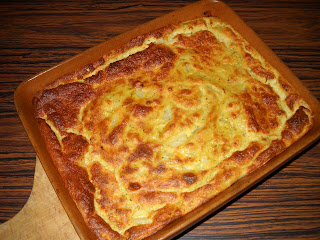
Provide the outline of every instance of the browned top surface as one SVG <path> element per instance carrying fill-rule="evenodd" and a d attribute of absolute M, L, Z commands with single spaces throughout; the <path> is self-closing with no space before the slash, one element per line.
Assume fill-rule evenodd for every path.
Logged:
<path fill-rule="evenodd" d="M 296 171 L 297 171 L 297 169 L 303 168 L 305 172 L 306 171 L 313 171 L 313 169 L 306 168 L 301 165 L 298 164 L 297 168 L 291 169 L 292 168 L 290 164 L 289 168 L 288 166 L 289 170 L 285 169 L 282 171 L 290 171 L 286 174 L 292 175 L 290 179 L 282 178 L 281 177 L 281 173 L 283 172 L 280 172 L 277 176 L 280 174 L 279 178 L 279 181 L 277 177 L 275 180 L 271 179 L 270 181 L 276 181 L 285 182 L 283 183 L 276 184 L 278 188 L 280 184 L 280 190 L 281 188 L 281 184 L 288 182 L 288 185 L 292 180 L 292 176 L 294 180 L 299 182 L 300 177 L 293 177 L 296 176 L 292 174 Z M 297 201 L 301 202 L 297 205 L 295 205 L 295 209 L 297 208 L 299 209 L 303 209 L 303 207 L 300 207 L 303 206 L 307 208 L 307 209 L 310 208 L 310 206 L 303 205 L 303 203 L 304 201 L 306 205 L 308 203 L 306 202 L 315 201 L 317 200 L 312 200 L 312 190 L 311 192 L 310 190 L 311 198 L 306 199 L 305 200 L 306 196 L 310 196 L 309 194 L 305 194 L 301 195 L 300 199 L 299 196 L 299 194 L 294 195 L 296 199 L 297 195 L 298 196 L 298 200 Z M 310 54 L 314 54 L 316 53 L 311 53 L 310 49 L 313 47 L 315 48 L 315 45 L 311 45 L 314 43 L 309 39 L 305 39 L 305 37 L 303 37 L 304 41 L 310 44 L 305 46 L 303 45 L 301 45 L 301 49 L 305 49 L 306 52 L 309 52 L 310 50 Z M 311 179 L 306 179 L 308 180 L 301 181 L 298 189 L 303 192 L 305 191 L 309 191 L 306 189 L 300 187 L 305 185 L 308 181 L 310 181 L 314 182 L 314 178 L 312 178 L 312 174 L 313 173 L 309 173 L 309 177 L 311 175 Z M 288 41 L 290 40 L 285 40 L 285 37 L 287 36 L 283 36 L 283 38 L 276 36 L 275 36 L 270 33 L 270 36 L 273 36 L 275 37 L 273 38 L 270 37 L 270 41 L 272 43 L 271 41 L 279 41 L 280 43 L 281 44 L 284 40 L 284 42 Z M 302 72 L 301 75 L 297 74 L 299 78 L 300 77 L 301 78 L 307 74 L 307 75 L 306 79 L 311 81 L 312 79 L 312 77 L 313 71 L 308 71 L 304 71 L 302 75 Z M 254 204 L 252 206 L 254 212 L 260 211 L 259 210 L 261 205 L 258 204 L 263 204 L 259 201 L 257 201 L 255 206 L 254 203 L 250 203 L 250 204 Z M 293 64 L 305 64 L 299 61 L 298 61 L 296 57 L 294 58 L 290 58 L 290 55 L 286 55 L 286 52 L 284 56 L 290 59 L 294 60 Z M 293 218 L 289 218 L 283 215 L 279 215 L 287 221 L 292 222 L 290 223 L 295 224 L 294 221 L 296 221 L 291 219 Z M 287 44 L 288 45 L 283 45 L 283 48 L 290 52 L 290 50 L 292 51 L 291 53 L 295 52 L 291 49 L 290 44 Z M 310 215 L 310 216 L 308 214 L 308 209 L 303 213 L 304 219 L 308 218 L 306 216 L 308 215 L 309 216 L 309 224 L 310 222 L 310 217 L 314 215 Z M 259 188 L 255 191 L 257 191 L 261 194 L 264 194 L 266 190 L 263 188 Z M 311 163 L 311 165 L 309 164 L 308 163 L 309 166 L 315 166 L 312 164 L 314 164 L 318 163 L 315 161 L 313 163 L 312 158 L 312 156 L 310 159 L 308 158 Z M 290 194 L 290 196 L 293 196 L 291 192 L 292 191 L 297 191 L 297 189 L 290 189 L 290 192 L 286 194 Z M 277 193 L 273 191 L 270 193 L 268 190 L 268 194 L 272 194 L 272 196 L 277 195 Z M 284 209 L 291 212 L 290 208 L 289 210 L 284 206 L 280 205 L 280 209 L 281 207 Z M 257 26 L 261 27 L 261 29 L 263 29 L 264 24 L 259 25 L 259 22 L 257 22 Z M 280 51 L 280 49 L 279 46 L 273 45 L 278 48 L 279 48 L 279 53 L 283 53 L 282 47 Z M 286 198 L 287 195 L 284 196 L 280 195 L 279 194 L 279 198 L 282 199 Z M 318 151 L 312 149 L 310 152 L 316 154 Z M 226 212 L 232 211 L 233 207 L 231 207 L 227 209 L 229 210 L 224 211 L 224 212 L 228 211 Z M 229 233 L 233 231 L 229 229 L 228 229 L 225 234 L 231 234 Z M 314 86 L 317 86 L 315 81 L 314 84 L 315 85 L 310 85 L 311 90 Z M 298 160 L 292 163 L 294 168 L 297 161 L 301 159 L 299 158 Z M 312 228 L 312 226 L 315 227 L 316 225 L 311 223 L 309 226 Z M 314 189 L 317 185 L 316 186 L 313 182 L 312 188 Z M 306 65 L 308 66 L 302 65 L 303 66 L 310 68 L 310 64 Z M 301 71 L 297 68 L 296 67 L 296 71 L 299 73 Z M 268 231 L 268 226 L 270 226 L 271 225 L 267 225 L 265 231 Z M 270 195 L 265 195 L 266 198 L 270 198 Z M 278 214 L 276 213 L 274 213 L 274 209 L 270 211 L 274 214 Z M 253 28 L 257 31 L 262 31 L 262 30 Z M 285 186 L 287 185 L 283 185 L 283 189 L 287 188 Z M 241 198 L 240 203 L 234 203 L 237 204 L 241 204 L 242 199 Z M 250 214 L 252 213 L 248 213 L 246 210 L 246 214 L 249 214 L 252 216 L 254 216 Z M 283 230 L 282 228 L 281 231 L 279 229 L 280 232 L 279 233 L 280 235 Z M 275 187 L 270 186 L 270 189 L 272 189 Z M 295 203 L 293 202 L 289 204 L 293 205 Z M 254 225 L 255 220 L 254 222 L 255 219 L 252 219 Z M 272 22 L 274 21 L 270 21 L 270 24 L 274 23 Z M 301 58 L 304 57 L 299 55 L 300 59 Z M 49 64 L 48 67 L 52 65 L 54 64 Z M 284 202 L 290 201 L 289 199 L 285 201 Z M 268 213 L 264 213 L 267 214 L 269 216 L 270 212 Z M 306 33 L 305 31 L 305 34 L 310 33 L 309 32 L 309 31 Z M 265 40 L 266 40 L 263 36 L 261 37 Z M 269 181 L 263 185 L 268 184 Z M 297 214 L 299 214 L 293 210 L 291 211 L 293 211 Z M 216 216 L 221 216 L 221 215 L 223 212 L 221 214 L 220 214 Z M 268 32 L 264 34 L 267 34 L 269 37 Z M 252 194 L 251 192 L 249 195 L 249 199 L 250 198 L 250 194 Z M 295 11 L 291 10 L 291 13 Z M 308 19 L 306 16 L 304 19 Z M 275 25 L 274 25 L 274 27 L 279 27 Z M 266 204 L 268 206 L 267 202 L 264 206 L 264 208 Z M 237 211 L 239 210 L 235 209 L 233 210 Z M 290 14 L 290 10 L 289 13 L 285 13 L 287 14 Z M 34 73 L 38 72 L 39 71 L 35 71 Z M 249 13 L 244 12 L 244 13 L 249 14 Z M 258 19 L 259 19 L 259 17 L 255 17 Z M 269 44 L 270 44 L 268 41 L 266 42 Z M 295 40 L 295 45 L 297 44 Z M 311 66 L 311 70 L 312 70 L 312 64 Z M 254 218 L 258 217 L 260 216 L 256 216 Z M 258 221 L 258 219 L 256 223 L 260 222 Z M 246 233 L 249 234 L 250 231 Z M 305 47 L 308 46 L 309 46 L 309 48 Z M 4 143 L 3 146 L 6 146 Z M 252 17 L 255 19 L 253 15 Z M 297 55 L 296 51 L 295 54 L 296 55 Z M 310 73 L 310 77 L 308 77 L 309 75 Z M 317 158 L 316 155 L 315 156 L 315 158 Z M 270 216 L 272 219 L 273 217 L 272 215 L 272 217 Z M 216 218 L 214 219 L 216 222 Z M 302 215 L 297 215 L 299 216 L 301 216 Z M 280 13 L 283 14 L 285 14 L 284 13 Z M 37 66 L 36 63 L 35 66 Z M 46 67 L 45 65 L 44 69 Z M 13 148 L 16 149 L 16 148 L 17 147 Z M 307 153 L 308 155 L 309 153 L 309 152 Z M 245 199 L 247 197 L 246 195 Z M 311 218 L 314 219 L 314 218 L 315 217 Z M 217 220 L 218 222 L 219 220 L 219 219 Z M 18 137 L 17 140 L 19 139 Z M 240 222 L 240 217 L 239 220 Z M 188 236 L 187 234 L 186 237 Z"/>
<path fill-rule="evenodd" d="M 100 237 L 109 239 L 116 235 L 130 239 L 142 239 L 178 217 L 184 215 L 213 197 L 284 150 L 308 131 L 312 125 L 314 113 L 284 77 L 260 56 L 251 45 L 228 24 L 215 17 L 208 17 L 207 11 L 205 17 L 163 27 L 141 35 L 105 54 L 97 61 L 56 80 L 52 79 L 33 99 L 35 115 L 48 150 L 68 189 L 89 227 Z"/>

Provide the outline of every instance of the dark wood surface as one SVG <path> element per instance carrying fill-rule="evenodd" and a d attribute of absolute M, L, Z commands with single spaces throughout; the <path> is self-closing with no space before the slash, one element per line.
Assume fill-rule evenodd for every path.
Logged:
<path fill-rule="evenodd" d="M 15 110 L 13 94 L 19 83 L 48 68 L 116 35 L 164 14 L 193 2 L 177 0 L 173 1 L 156 0 L 152 1 L 18 1 L 0 1 L 0 24 L 1 28 L 0 41 L 1 46 L 0 57 L 0 206 L 0 221 L 4 222 L 12 217 L 24 206 L 32 189 L 35 160 L 35 153 Z M 320 143 L 318 142 L 291 161 L 284 167 L 257 186 L 241 196 L 217 213 L 209 217 L 179 237 L 183 239 L 320 239 Z M 315 96 L 320 100 L 320 5 L 318 0 L 308 1 L 298 0 L 294 1 L 276 0 L 260 1 L 226 0 L 225 2 L 241 16 L 292 70 Z"/>

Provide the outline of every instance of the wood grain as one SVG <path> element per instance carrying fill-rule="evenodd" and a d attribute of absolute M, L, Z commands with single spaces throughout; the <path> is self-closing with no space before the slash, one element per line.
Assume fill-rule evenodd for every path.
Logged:
<path fill-rule="evenodd" d="M 18 214 L 0 226 L 0 235 L 2 240 L 26 240 L 49 239 L 61 240 L 70 239 L 78 240 L 79 237 L 62 206 L 39 160 L 37 158 L 34 178 L 34 182 L 31 194 L 26 204 Z"/>
<path fill-rule="evenodd" d="M 0 1 L 0 18 L 1 28 L 0 41 L 1 45 L 0 58 L 0 174 L 0 221 L 5 222 L 19 212 L 27 201 L 32 188 L 35 163 L 35 154 L 16 112 L 13 101 L 13 92 L 20 82 L 109 38 L 194 1 L 84 1 Z M 320 239 L 320 144 L 317 143 L 254 189 L 243 195 L 216 214 L 211 216 L 190 231 L 181 235 L 181 239 Z M 320 100 L 320 20 L 319 15 L 320 7 L 318 1 L 305 1 L 301 0 L 289 1 L 254 1 L 232 0 L 224 1 L 242 17 L 291 69 L 311 92 Z"/>

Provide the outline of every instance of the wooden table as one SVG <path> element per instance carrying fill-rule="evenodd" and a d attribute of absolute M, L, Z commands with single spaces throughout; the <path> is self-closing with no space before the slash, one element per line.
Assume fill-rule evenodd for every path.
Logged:
<path fill-rule="evenodd" d="M 137 1 L 34 1 L 0 1 L 1 40 L 0 63 L 0 170 L 0 221 L 4 222 L 14 216 L 26 203 L 32 189 L 35 164 L 35 153 L 14 108 L 13 95 L 15 88 L 24 80 L 103 41 L 152 19 L 193 2 L 180 0 L 170 1 L 159 0 Z M 320 143 L 318 142 L 256 187 L 241 196 L 217 213 L 206 219 L 189 231 L 181 235 L 181 239 L 320 239 Z M 297 0 L 293 1 L 277 0 L 259 1 L 228 0 L 224 1 L 240 15 L 293 71 L 316 97 L 320 100 L 320 5 L 317 0 L 311 1 Z"/>

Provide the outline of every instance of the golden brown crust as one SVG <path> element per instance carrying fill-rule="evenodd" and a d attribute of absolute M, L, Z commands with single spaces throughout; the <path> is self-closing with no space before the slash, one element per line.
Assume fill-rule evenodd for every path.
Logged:
<path fill-rule="evenodd" d="M 229 25 L 214 17 L 206 17 L 162 28 L 136 38 L 125 45 L 106 54 L 101 59 L 55 81 L 36 94 L 33 100 L 35 116 L 49 153 L 86 223 L 98 239 L 143 239 L 199 206 L 224 190 L 240 178 L 258 168 L 283 151 L 306 133 L 312 126 L 312 114 L 308 105 L 281 75 L 271 66 Z"/>

